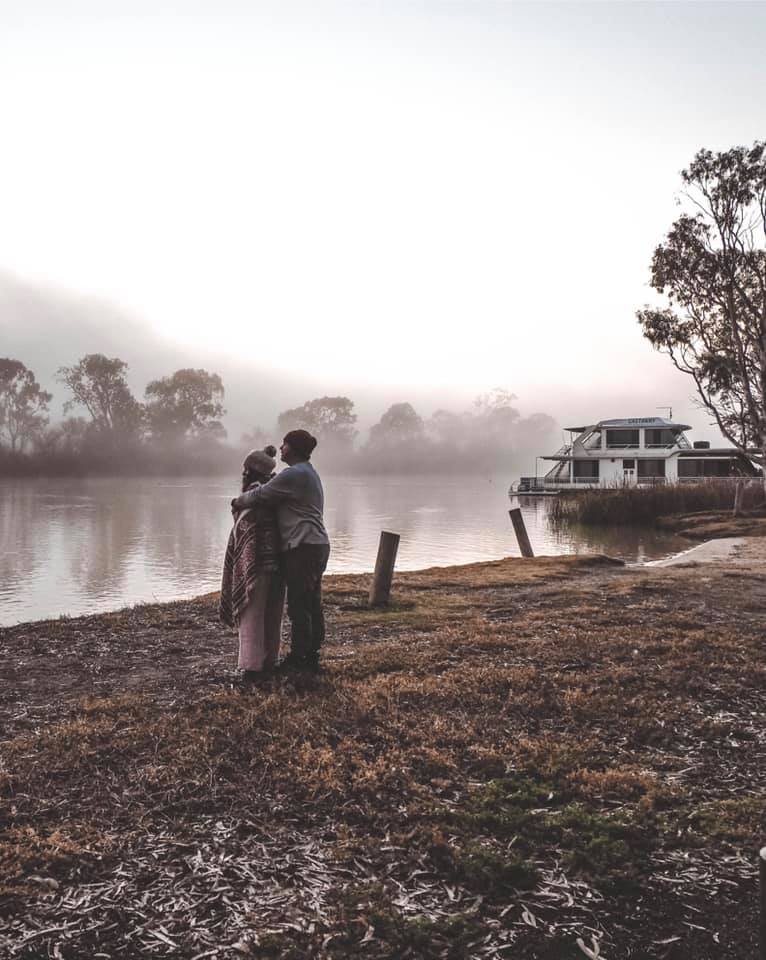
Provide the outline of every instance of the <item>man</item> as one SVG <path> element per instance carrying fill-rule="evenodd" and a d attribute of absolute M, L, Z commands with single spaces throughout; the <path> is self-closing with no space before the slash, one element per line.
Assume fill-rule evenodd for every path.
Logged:
<path fill-rule="evenodd" d="M 282 665 L 289 668 L 318 672 L 320 648 L 324 640 L 325 628 L 321 597 L 321 580 L 329 558 L 330 544 L 323 520 L 324 495 L 321 480 L 309 459 L 318 441 L 305 430 L 293 430 L 286 434 L 280 449 L 281 459 L 288 467 L 256 490 L 244 493 L 232 502 L 232 507 L 239 510 L 259 504 L 275 507 L 281 542 L 282 566 L 287 588 L 288 613 L 291 623 L 291 650 Z"/>

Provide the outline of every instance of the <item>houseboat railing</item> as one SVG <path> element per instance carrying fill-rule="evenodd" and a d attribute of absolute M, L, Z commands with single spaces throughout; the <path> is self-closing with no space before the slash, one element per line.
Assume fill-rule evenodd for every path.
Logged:
<path fill-rule="evenodd" d="M 733 481 L 742 480 L 748 481 L 755 480 L 762 482 L 761 478 L 754 477 L 737 474 L 733 474 L 729 476 L 706 476 L 702 475 L 698 476 L 679 477 L 677 481 L 679 484 L 694 483 L 718 483 L 731 484 Z"/>
<path fill-rule="evenodd" d="M 549 482 L 548 486 L 555 488 L 560 486 L 573 485 L 586 485 L 598 486 L 600 481 L 598 477 L 575 477 L 571 479 L 567 478 L 555 481 Z"/>

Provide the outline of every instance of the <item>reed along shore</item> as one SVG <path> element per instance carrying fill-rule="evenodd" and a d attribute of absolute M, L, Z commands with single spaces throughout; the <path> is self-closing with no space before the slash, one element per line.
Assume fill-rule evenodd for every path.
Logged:
<path fill-rule="evenodd" d="M 218 623 L 215 596 L 94 616 L 23 624 L 0 631 L 0 956 L 12 958 L 170 957 L 367 958 L 687 958 L 721 960 L 755 956 L 758 930 L 757 850 L 766 839 L 766 630 L 766 541 L 758 537 L 727 562 L 636 569 L 593 556 L 515 559 L 396 575 L 390 608 L 368 609 L 369 575 L 326 578 L 328 637 L 321 676 L 278 679 L 245 694 L 236 685 L 236 636 Z"/>

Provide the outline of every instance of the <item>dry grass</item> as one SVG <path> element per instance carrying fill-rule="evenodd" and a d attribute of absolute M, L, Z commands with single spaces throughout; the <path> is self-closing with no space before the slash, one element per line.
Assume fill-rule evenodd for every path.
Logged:
<path fill-rule="evenodd" d="M 732 511 L 737 481 L 716 481 L 700 483 L 660 484 L 652 486 L 622 486 L 611 488 L 565 492 L 554 498 L 550 510 L 550 520 L 555 523 L 579 523 L 585 525 L 653 525 L 659 517 L 700 512 Z M 746 484 L 743 495 L 743 509 L 763 511 L 764 493 L 762 481 L 752 481 Z"/>
<path fill-rule="evenodd" d="M 587 557 L 505 561 L 401 575 L 391 610 L 370 612 L 364 606 L 368 577 L 329 578 L 327 600 L 331 636 L 321 677 L 279 681 L 245 696 L 234 685 L 232 637 L 216 624 L 214 598 L 94 617 L 27 625 L 2 631 L 6 653 L 0 776 L 0 957 L 398 957 L 651 958 L 742 958 L 754 952 L 756 925 L 754 854 L 766 830 L 763 615 L 766 610 L 766 571 L 758 566 L 633 571 Z"/>
<path fill-rule="evenodd" d="M 692 514 L 658 518 L 656 524 L 658 528 L 675 533 L 693 540 L 702 541 L 727 537 L 766 537 L 766 510 L 747 511 L 738 517 L 733 517 L 731 511 L 721 512 L 700 512 Z"/>

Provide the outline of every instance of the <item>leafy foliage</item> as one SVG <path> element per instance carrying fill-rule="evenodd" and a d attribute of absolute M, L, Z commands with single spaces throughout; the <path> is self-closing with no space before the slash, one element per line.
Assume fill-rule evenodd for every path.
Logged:
<path fill-rule="evenodd" d="M 64 366 L 59 369 L 59 378 L 70 390 L 74 397 L 64 405 L 67 411 L 78 405 L 84 406 L 90 415 L 93 427 L 102 437 L 115 437 L 119 435 L 140 435 L 143 419 L 143 409 L 133 396 L 126 381 L 127 363 L 119 358 L 108 358 L 102 354 L 87 354 L 71 367 Z"/>
<path fill-rule="evenodd" d="M 668 354 L 677 368 L 693 378 L 702 404 L 714 417 L 723 434 L 743 452 L 752 450 L 755 462 L 766 464 L 766 142 L 757 142 L 750 148 L 736 147 L 724 152 L 699 151 L 682 175 L 689 210 L 683 211 L 653 255 L 651 285 L 668 300 L 662 308 L 646 307 L 637 314 L 645 336 L 658 349 Z"/>
<path fill-rule="evenodd" d="M 153 437 L 178 440 L 189 437 L 225 438 L 226 432 L 220 420 L 226 411 L 223 406 L 224 387 L 220 375 L 201 369 L 180 369 L 171 376 L 150 382 L 145 390 L 147 416 Z"/>
<path fill-rule="evenodd" d="M 371 428 L 369 438 L 369 446 L 373 447 L 380 446 L 394 447 L 409 444 L 423 438 L 425 429 L 424 421 L 416 412 L 413 406 L 407 402 L 400 402 L 392 405 L 382 416 L 379 422 Z"/>
<path fill-rule="evenodd" d="M 328 443 L 335 448 L 342 447 L 350 448 L 356 434 L 354 426 L 358 416 L 353 412 L 354 402 L 345 396 L 325 396 L 305 402 L 302 406 L 286 410 L 279 414 L 277 422 L 277 429 L 280 434 L 284 434 L 293 429 L 306 429 L 320 440 Z"/>
<path fill-rule="evenodd" d="M 8 440 L 12 451 L 22 451 L 28 442 L 38 439 L 48 422 L 47 413 L 48 405 L 52 397 L 50 393 L 41 389 L 32 372 L 20 361 L 8 358 L 0 358 L 0 434 Z"/>
<path fill-rule="evenodd" d="M 354 427 L 356 416 L 354 412 L 354 401 L 346 397 L 318 397 L 314 400 L 307 400 L 302 406 L 282 411 L 277 419 L 277 429 L 285 434 L 290 430 L 307 430 L 320 436 L 326 437 L 330 434 L 351 441 L 356 434 Z"/>

